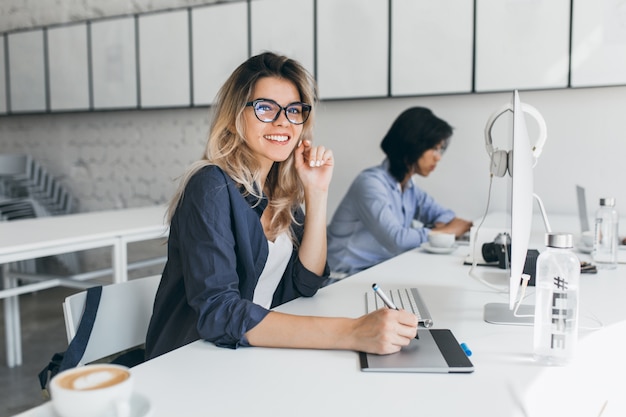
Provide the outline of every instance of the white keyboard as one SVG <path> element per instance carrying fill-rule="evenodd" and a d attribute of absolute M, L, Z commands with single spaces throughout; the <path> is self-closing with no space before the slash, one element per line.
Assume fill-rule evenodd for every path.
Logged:
<path fill-rule="evenodd" d="M 387 295 L 397 307 L 413 313 L 417 316 L 419 324 L 427 328 L 431 327 L 433 324 L 432 318 L 417 289 L 418 288 L 386 288 L 385 290 Z M 374 291 L 368 291 L 366 294 L 366 311 L 369 313 L 385 306 L 382 300 L 375 295 Z"/>

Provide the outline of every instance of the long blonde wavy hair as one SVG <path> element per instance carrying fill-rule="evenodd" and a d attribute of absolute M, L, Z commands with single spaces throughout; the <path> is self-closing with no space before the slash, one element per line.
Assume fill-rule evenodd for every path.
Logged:
<path fill-rule="evenodd" d="M 275 162 L 268 175 L 265 184 L 260 183 L 258 162 L 244 139 L 243 116 L 245 105 L 250 100 L 255 86 L 259 79 L 273 77 L 291 81 L 299 92 L 301 101 L 314 107 L 318 100 L 316 81 L 305 68 L 295 60 L 270 52 L 266 52 L 250 58 L 239 66 L 231 75 L 218 92 L 206 147 L 202 158 L 191 165 L 181 178 L 180 183 L 169 204 L 167 216 L 170 222 L 183 197 L 185 188 L 190 178 L 199 170 L 208 165 L 217 165 L 244 189 L 244 195 L 252 195 L 261 200 L 263 190 L 268 199 L 272 214 L 267 238 L 273 239 L 285 231 L 295 241 L 290 225 L 294 221 L 293 214 L 294 209 L 303 202 L 303 187 L 295 168 L 293 152 L 285 161 Z M 304 124 L 300 140 L 312 140 L 314 113 L 313 108 L 309 117 Z"/>

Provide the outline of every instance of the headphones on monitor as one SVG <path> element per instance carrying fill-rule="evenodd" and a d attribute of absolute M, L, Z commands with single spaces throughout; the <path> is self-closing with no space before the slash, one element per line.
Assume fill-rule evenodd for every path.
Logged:
<path fill-rule="evenodd" d="M 512 163 L 513 158 L 512 151 L 501 150 L 493 147 L 491 132 L 494 123 L 501 115 L 508 111 L 513 111 L 513 107 L 511 103 L 507 103 L 500 109 L 492 114 L 488 120 L 485 127 L 485 144 L 487 152 L 490 158 L 490 173 L 495 176 L 502 177 L 508 172 L 512 175 L 513 164 Z M 545 121 L 537 109 L 526 103 L 521 103 L 522 112 L 530 114 L 535 119 L 539 127 L 539 136 L 535 144 L 532 148 L 532 154 L 536 165 L 537 160 L 541 153 L 547 137 L 547 130 Z"/>

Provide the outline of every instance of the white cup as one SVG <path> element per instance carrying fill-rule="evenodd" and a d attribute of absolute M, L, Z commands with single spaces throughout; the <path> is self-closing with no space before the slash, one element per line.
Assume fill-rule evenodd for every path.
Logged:
<path fill-rule="evenodd" d="M 93 364 L 69 369 L 58 374 L 51 380 L 49 386 L 53 408 L 60 417 L 98 417 L 102 416 L 121 417 L 130 417 L 130 401 L 133 391 L 133 379 L 130 370 L 125 366 L 110 364 Z"/>
<path fill-rule="evenodd" d="M 449 248 L 453 246 L 455 242 L 455 235 L 451 233 L 447 233 L 434 231 L 431 231 L 428 236 L 428 241 L 431 246 L 437 248 Z"/>
<path fill-rule="evenodd" d="M 594 232 L 592 231 L 583 231 L 581 235 L 581 242 L 584 247 L 588 248 L 592 248 L 594 244 Z"/>

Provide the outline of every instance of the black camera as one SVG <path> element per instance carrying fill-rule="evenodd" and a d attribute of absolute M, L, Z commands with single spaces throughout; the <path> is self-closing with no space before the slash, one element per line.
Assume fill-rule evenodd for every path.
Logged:
<path fill-rule="evenodd" d="M 483 258 L 486 262 L 493 263 L 497 262 L 499 268 L 505 269 L 510 266 L 511 244 L 511 239 L 509 233 L 500 233 L 495 237 L 493 242 L 487 242 L 482 245 L 482 254 Z"/>

